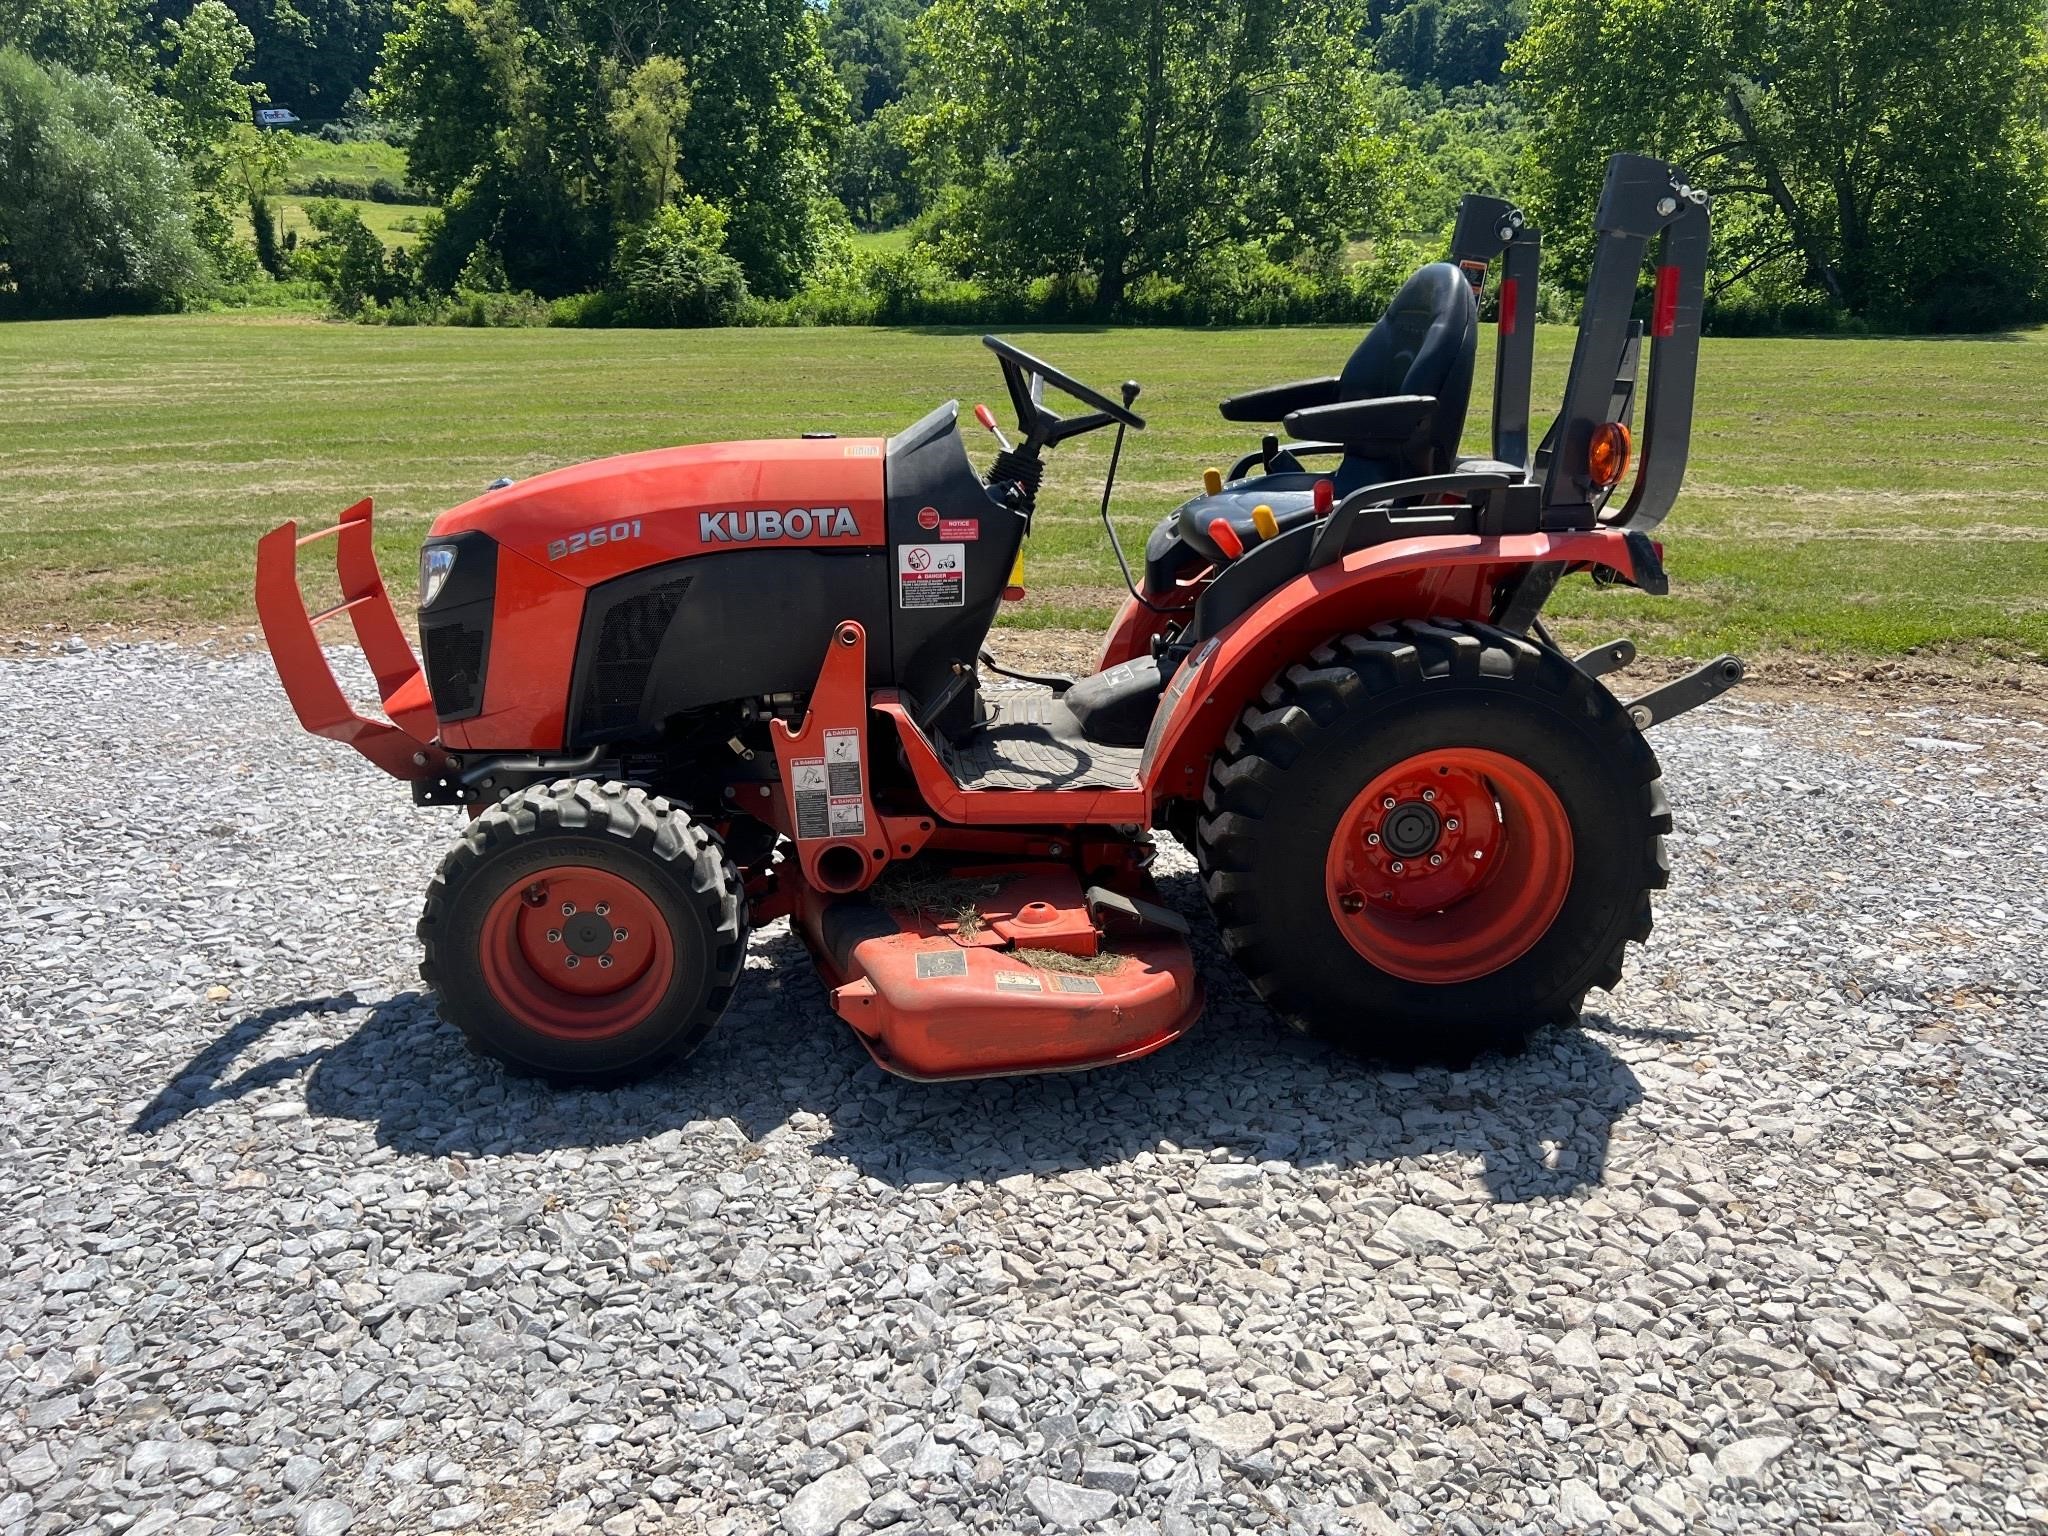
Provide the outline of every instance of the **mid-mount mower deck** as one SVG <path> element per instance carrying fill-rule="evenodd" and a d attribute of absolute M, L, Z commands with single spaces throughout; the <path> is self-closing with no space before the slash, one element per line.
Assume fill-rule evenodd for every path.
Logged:
<path fill-rule="evenodd" d="M 1602 192 L 1596 256 L 1561 412 L 1532 452 L 1529 412 L 1539 238 L 1504 201 L 1467 198 L 1448 262 L 1419 271 L 1338 375 L 1257 390 L 1223 403 L 1226 419 L 1285 425 L 1159 524 L 1094 675 L 1078 680 L 1005 673 L 984 650 L 999 603 L 1016 589 L 1047 450 L 1085 431 L 1143 429 L 1131 383 L 1114 400 L 993 337 L 1017 425 L 984 472 L 971 466 L 952 402 L 895 437 L 708 444 L 621 456 L 501 485 L 437 519 L 420 559 L 421 669 L 394 615 L 371 553 L 369 501 L 305 539 L 288 523 L 261 541 L 256 599 L 282 680 L 306 728 L 349 743 L 428 803 L 466 806 L 472 819 L 431 884 L 418 931 L 443 1012 L 479 1048 L 520 1069 L 582 1079 L 623 1076 L 689 1052 L 720 1016 L 739 981 L 749 927 L 789 915 L 826 977 L 835 1009 L 891 1071 L 933 1078 L 1090 1067 L 1147 1053 L 1182 1034 L 1203 1006 L 1183 918 L 1159 903 L 1149 874 L 1156 828 L 1192 847 L 1226 947 L 1265 998 L 1299 1025 L 1384 1057 L 1459 1056 L 1577 1016 L 1588 988 L 1616 985 L 1626 943 L 1646 938 L 1670 818 L 1644 729 L 1739 680 L 1732 657 L 1624 706 L 1599 680 L 1634 655 L 1619 641 L 1574 662 L 1551 645 L 1538 614 L 1565 574 L 1666 590 L 1654 529 L 1673 503 L 1686 459 L 1708 230 L 1708 201 L 1653 159 L 1616 156 Z M 1489 457 L 1457 457 L 1475 363 L 1478 297 L 1498 260 L 1500 328 Z M 376 677 L 386 719 L 358 714 L 330 674 L 314 626 L 346 612 Z M 1629 318 L 1650 241 L 1658 240 L 1640 465 L 1624 499 L 1643 325 Z M 297 589 L 297 549 L 334 535 L 343 601 L 310 617 Z M 1064 418 L 1043 403 L 1048 387 L 1086 407 Z"/>

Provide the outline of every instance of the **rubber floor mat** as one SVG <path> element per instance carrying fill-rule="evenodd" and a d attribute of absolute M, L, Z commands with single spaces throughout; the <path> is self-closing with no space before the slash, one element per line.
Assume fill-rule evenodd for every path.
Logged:
<path fill-rule="evenodd" d="M 1143 748 L 1111 746 L 1086 741 L 1067 709 L 1047 690 L 1021 688 L 987 695 L 996 719 L 956 744 L 941 739 L 934 745 L 950 774 L 961 787 L 975 790 L 1081 788 L 1126 788 L 1135 786 Z"/>

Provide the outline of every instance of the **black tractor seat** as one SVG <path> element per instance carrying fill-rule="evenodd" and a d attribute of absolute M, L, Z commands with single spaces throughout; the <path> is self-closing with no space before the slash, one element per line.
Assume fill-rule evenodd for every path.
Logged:
<path fill-rule="evenodd" d="M 1471 282 L 1455 263 L 1442 262 L 1423 267 L 1404 284 L 1385 313 L 1356 347 L 1339 375 L 1272 386 L 1228 398 L 1219 408 L 1227 421 L 1280 423 L 1299 441 L 1281 449 L 1276 437 L 1261 458 L 1264 472 L 1231 480 L 1218 494 L 1195 497 L 1167 516 L 1147 541 L 1147 586 L 1156 593 L 1170 590 L 1175 581 L 1224 558 L 1208 527 L 1222 517 L 1247 549 L 1259 541 L 1252 510 L 1262 503 L 1269 506 L 1282 532 L 1312 519 L 1315 481 L 1330 478 L 1338 500 L 1363 487 L 1447 472 L 1456 464 L 1476 364 L 1477 310 Z M 1317 474 L 1303 462 L 1326 454 L 1338 458 L 1330 469 Z"/>

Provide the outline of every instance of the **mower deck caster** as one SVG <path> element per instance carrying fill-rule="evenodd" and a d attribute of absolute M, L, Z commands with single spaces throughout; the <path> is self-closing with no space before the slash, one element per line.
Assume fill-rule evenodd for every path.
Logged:
<path fill-rule="evenodd" d="M 692 1052 L 727 1007 L 743 963 L 748 921 L 738 875 L 717 839 L 679 808 L 637 789 L 585 779 L 530 786 L 482 813 L 471 823 L 432 881 L 418 931 L 424 947 L 422 975 L 438 992 L 441 1011 L 477 1050 L 516 1071 L 572 1081 L 609 1081 L 645 1072 Z"/>

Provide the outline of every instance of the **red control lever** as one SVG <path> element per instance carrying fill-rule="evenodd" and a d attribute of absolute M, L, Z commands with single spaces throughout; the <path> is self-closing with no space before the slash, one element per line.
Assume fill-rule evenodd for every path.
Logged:
<path fill-rule="evenodd" d="M 1218 517 L 1209 522 L 1207 530 L 1211 538 L 1228 559 L 1236 560 L 1244 554 L 1244 542 L 1226 518 Z"/>
<path fill-rule="evenodd" d="M 1010 451 L 1011 444 L 999 427 L 992 411 L 985 403 L 979 403 L 974 408 L 974 416 L 981 426 L 995 436 L 1002 450 L 1006 452 Z"/>

